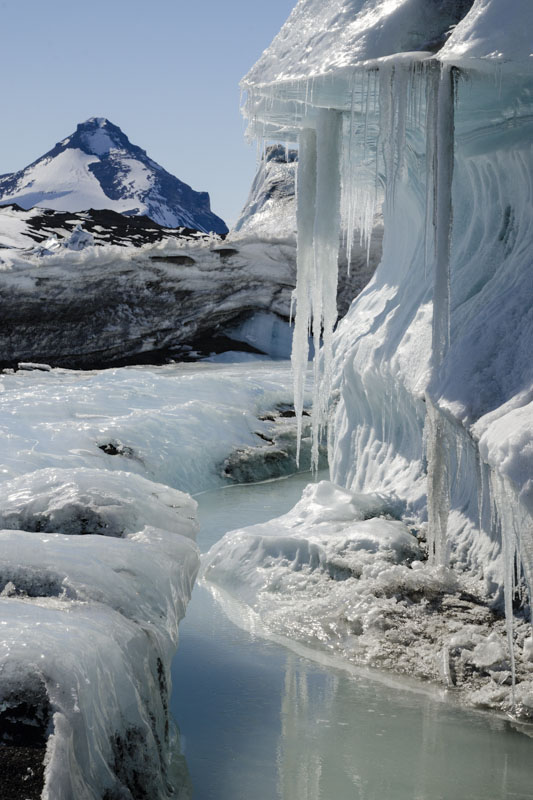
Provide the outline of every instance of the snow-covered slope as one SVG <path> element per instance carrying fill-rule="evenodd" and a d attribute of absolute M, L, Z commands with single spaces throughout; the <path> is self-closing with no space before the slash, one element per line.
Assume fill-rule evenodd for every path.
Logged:
<path fill-rule="evenodd" d="M 38 207 L 26 210 L 15 204 L 0 206 L 0 249 L 9 248 L 29 251 L 27 255 L 44 254 L 53 252 L 68 242 L 76 228 L 81 228 L 85 235 L 83 246 L 75 248 L 80 249 L 91 245 L 102 246 L 110 244 L 122 247 L 138 248 L 146 244 L 160 242 L 171 239 L 187 239 L 194 241 L 205 239 L 207 235 L 186 227 L 170 228 L 163 226 L 144 216 L 126 216 L 108 209 L 97 210 L 93 209 L 81 212 L 66 212 L 43 209 Z"/>
<path fill-rule="evenodd" d="M 77 130 L 32 164 L 17 173 L 0 176 L 0 204 L 15 203 L 27 210 L 35 206 L 73 212 L 91 209 L 109 209 L 128 215 L 145 215 L 161 225 L 173 228 L 183 226 L 205 232 L 227 233 L 227 226 L 210 209 L 209 195 L 205 192 L 196 192 L 150 159 L 144 150 L 132 144 L 120 128 L 103 118 L 91 118 L 77 126 Z"/>

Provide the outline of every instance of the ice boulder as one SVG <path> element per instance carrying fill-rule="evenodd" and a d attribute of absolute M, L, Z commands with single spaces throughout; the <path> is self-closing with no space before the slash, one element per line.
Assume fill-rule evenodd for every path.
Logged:
<path fill-rule="evenodd" d="M 67 469 L 47 468 L 2 483 L 0 497 L 0 561 L 0 613 L 2 621 L 0 648 L 0 743 L 22 768 L 27 747 L 33 747 L 39 768 L 35 777 L 44 800 L 155 798 L 185 797 L 179 790 L 188 783 L 177 754 L 177 739 L 169 718 L 170 662 L 177 644 L 178 624 L 185 612 L 200 561 L 194 540 L 197 530 L 195 500 L 178 491 L 133 474 L 85 468 Z"/>
<path fill-rule="evenodd" d="M 137 532 L 147 524 L 193 538 L 197 528 L 195 521 L 196 502 L 186 494 L 161 484 L 156 484 L 140 476 L 120 471 L 109 472 L 99 469 L 78 468 L 74 469 L 46 468 L 8 481 L 0 485 L 0 528 L 60 533 L 71 535 L 95 534 L 118 537 Z"/>

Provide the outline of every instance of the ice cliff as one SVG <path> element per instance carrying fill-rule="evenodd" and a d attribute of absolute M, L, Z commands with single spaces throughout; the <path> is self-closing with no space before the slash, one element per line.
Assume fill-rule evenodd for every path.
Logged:
<path fill-rule="evenodd" d="M 250 136 L 298 143 L 298 255 L 297 312 L 293 348 L 296 406 L 301 408 L 310 324 L 322 354 L 315 362 L 314 427 L 316 440 L 328 422 L 332 480 L 354 493 L 378 493 L 397 504 L 395 514 L 416 527 L 427 541 L 427 570 L 454 568 L 495 611 L 506 607 L 508 675 L 499 682 L 485 671 L 489 686 L 479 703 L 533 713 L 533 691 L 527 669 L 520 690 L 500 686 L 512 682 L 513 657 L 529 659 L 522 621 L 528 619 L 533 575 L 533 375 L 530 352 L 533 339 L 531 90 L 533 86 L 533 7 L 525 0 L 394 0 L 300 0 L 282 30 L 243 81 Z M 370 244 L 379 208 L 383 213 L 383 255 L 376 273 L 335 330 L 339 237 Z M 346 623 L 346 602 L 323 607 L 307 624 L 308 636 L 315 624 L 329 629 L 317 638 L 333 642 L 341 629 L 344 649 L 356 659 L 379 664 L 379 643 L 372 658 L 361 638 L 380 615 L 378 603 L 369 617 L 367 597 L 359 623 Z M 466 632 L 457 638 L 433 633 L 433 665 L 425 675 L 441 674 L 445 683 L 461 683 L 461 664 L 470 663 L 471 674 L 484 670 L 469 657 L 478 645 Z M 409 589 L 411 570 L 403 576 L 404 594 L 392 592 L 399 620 L 425 595 Z M 247 563 L 241 552 L 238 564 L 215 565 L 220 574 L 242 575 Z M 286 551 L 284 563 L 299 569 L 319 569 L 309 554 L 293 561 Z M 278 562 L 263 537 L 265 576 Z M 431 608 L 430 593 L 454 592 L 437 581 L 418 610 Z M 257 558 L 257 532 L 250 531 L 249 569 Z M 298 536 L 315 541 L 298 516 Z M 392 627 L 385 613 L 376 636 Z"/>

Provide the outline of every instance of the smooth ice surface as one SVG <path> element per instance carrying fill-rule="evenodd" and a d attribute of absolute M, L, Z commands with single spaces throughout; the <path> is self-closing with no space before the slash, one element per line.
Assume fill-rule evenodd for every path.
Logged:
<path fill-rule="evenodd" d="M 74 469 L 80 467 L 126 471 L 186 491 L 196 492 L 221 484 L 224 480 L 220 473 L 223 461 L 235 447 L 259 444 L 261 440 L 256 433 L 266 432 L 268 425 L 257 417 L 279 404 L 291 403 L 290 366 L 285 362 L 229 365 L 197 364 L 144 368 L 131 368 L 81 373 L 64 370 L 45 372 L 21 372 L 0 377 L 0 423 L 4 444 L 0 479 L 7 480 L 42 468 L 55 467 Z M 111 455 L 100 448 L 108 445 L 117 449 L 116 455 Z"/>
<path fill-rule="evenodd" d="M 515 732 L 505 720 L 457 709 L 435 693 L 422 693 L 399 683 L 388 683 L 375 673 L 341 670 L 339 662 L 314 652 L 310 661 L 293 641 L 284 640 L 292 649 L 281 646 L 280 640 L 267 640 L 230 622 L 219 606 L 235 611 L 234 620 L 243 618 L 227 598 L 201 584 L 195 588 L 185 621 L 180 628 L 181 644 L 173 663 L 174 688 L 173 703 L 197 800 L 248 800 L 252 795 L 260 800 L 352 800 L 359 797 L 368 800 L 456 800 L 460 797 L 473 800 L 529 798 L 531 778 L 530 739 Z M 262 524 L 276 512 L 286 512 L 298 499 L 307 476 L 302 475 L 282 481 L 224 488 L 199 495 L 200 545 L 203 551 L 229 529 L 247 524 Z M 479 648 L 475 658 L 489 657 L 486 650 Z"/>

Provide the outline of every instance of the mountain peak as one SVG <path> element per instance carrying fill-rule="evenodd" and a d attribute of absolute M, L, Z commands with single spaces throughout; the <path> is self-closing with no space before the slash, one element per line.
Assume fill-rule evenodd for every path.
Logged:
<path fill-rule="evenodd" d="M 145 151 L 132 145 L 127 137 L 118 126 L 110 122 L 106 117 L 92 117 L 77 125 L 76 133 L 61 142 L 59 146 L 78 147 L 89 155 L 106 156 L 111 150 L 127 150 L 134 149 L 145 155 Z"/>
<path fill-rule="evenodd" d="M 117 127 L 112 124 L 107 118 L 103 117 L 90 117 L 84 122 L 79 124 L 77 128 L 84 127 L 93 127 L 95 126 L 100 127 L 104 127 L 108 126 Z"/>
<path fill-rule="evenodd" d="M 17 202 L 24 210 L 37 206 L 63 211 L 80 212 L 90 208 L 113 210 L 129 216 L 145 215 L 161 225 L 169 228 L 186 227 L 204 232 L 227 233 L 225 222 L 211 212 L 208 192 L 195 191 L 149 158 L 145 150 L 132 143 L 119 127 L 104 117 L 91 117 L 77 125 L 76 131 L 56 144 L 54 148 L 22 171 L 0 177 L 0 206 Z"/>

